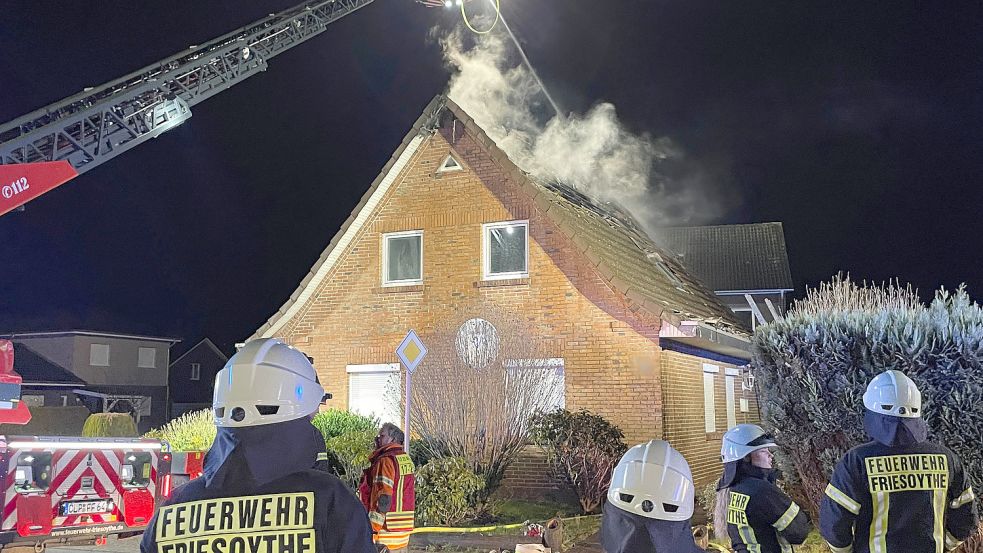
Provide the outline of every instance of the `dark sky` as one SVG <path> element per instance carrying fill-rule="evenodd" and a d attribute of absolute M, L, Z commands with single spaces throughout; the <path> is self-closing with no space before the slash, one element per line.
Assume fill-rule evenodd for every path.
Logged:
<path fill-rule="evenodd" d="M 901 278 L 924 292 L 966 283 L 975 298 L 983 291 L 983 7 L 977 2 L 863 2 L 502 0 L 503 11 L 550 90 L 564 109 L 583 112 L 601 100 L 614 103 L 622 120 L 633 132 L 672 137 L 691 157 L 712 163 L 732 196 L 722 223 L 783 221 L 798 292 L 844 270 L 857 279 Z M 269 71 L 195 107 L 190 122 L 80 177 L 0 219 L 0 332 L 75 328 L 170 335 L 192 341 L 207 335 L 224 349 L 253 332 L 292 293 L 430 99 L 445 88 L 448 76 L 439 48 L 426 38 L 433 25 L 460 25 L 460 15 L 420 7 L 407 0 L 379 0 L 305 44 L 271 60 Z M 0 121 L 6 121 L 91 86 L 95 86 L 295 3 L 291 0 L 52 1 L 4 0 L 0 24 Z"/>

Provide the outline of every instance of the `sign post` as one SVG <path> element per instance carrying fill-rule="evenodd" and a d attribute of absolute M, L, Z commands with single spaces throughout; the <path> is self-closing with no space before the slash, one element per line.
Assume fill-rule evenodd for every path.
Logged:
<path fill-rule="evenodd" d="M 426 355 L 428 350 L 412 328 L 396 349 L 396 353 L 406 370 L 404 427 L 403 428 L 406 450 L 409 450 L 410 430 L 411 394 L 412 374 Z"/>

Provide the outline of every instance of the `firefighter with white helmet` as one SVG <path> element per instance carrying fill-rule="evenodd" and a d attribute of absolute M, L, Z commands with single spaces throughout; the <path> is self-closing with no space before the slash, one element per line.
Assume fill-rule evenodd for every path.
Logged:
<path fill-rule="evenodd" d="M 775 484 L 779 472 L 772 467 L 773 456 L 770 450 L 777 446 L 772 437 L 759 426 L 752 424 L 739 424 L 724 434 L 720 457 L 724 465 L 724 473 L 718 485 L 717 507 L 713 517 L 718 538 L 723 539 L 729 538 L 733 548 L 738 553 L 784 553 L 793 551 L 792 546 L 804 543 L 811 526 L 806 513 Z"/>
<path fill-rule="evenodd" d="M 954 549 L 976 529 L 978 520 L 973 489 L 958 457 L 946 447 L 927 441 L 928 428 L 922 416 L 921 393 L 912 379 L 898 370 L 889 370 L 873 377 L 864 394 L 864 429 L 873 440 L 849 450 L 836 466 L 820 507 L 820 532 L 835 553 L 935 553 Z"/>
<path fill-rule="evenodd" d="M 312 468 L 317 455 L 325 450 L 323 437 L 310 421 L 326 396 L 310 360 L 300 351 L 275 339 L 258 339 L 245 344 L 216 376 L 212 409 L 218 433 L 205 459 L 204 475 L 176 489 L 171 499 L 159 510 L 145 532 L 141 545 L 141 553 L 175 553 L 195 551 L 231 552 L 246 551 L 309 553 L 376 553 L 367 516 L 354 494 L 336 477 Z"/>
<path fill-rule="evenodd" d="M 665 441 L 655 440 L 633 447 L 624 455 L 614 470 L 604 510 L 601 533 L 602 545 L 606 553 L 689 553 L 702 551 L 694 542 L 690 522 L 694 509 L 694 487 L 689 465 L 683 456 Z"/>

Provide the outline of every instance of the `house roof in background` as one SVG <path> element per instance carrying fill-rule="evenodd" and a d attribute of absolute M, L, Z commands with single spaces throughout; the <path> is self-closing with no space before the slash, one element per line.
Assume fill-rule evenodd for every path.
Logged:
<path fill-rule="evenodd" d="M 24 384 L 63 384 L 67 386 L 83 386 L 87 384 L 71 372 L 36 352 L 24 343 L 14 342 L 14 369 L 22 378 Z"/>
<path fill-rule="evenodd" d="M 20 339 L 72 336 L 88 336 L 146 341 L 169 342 L 171 345 L 182 341 L 178 338 L 168 337 L 159 337 L 140 335 L 84 330 L 62 330 L 64 331 L 14 332 L 12 333 L 0 334 L 0 338 L 13 340 Z"/>
<path fill-rule="evenodd" d="M 223 353 L 210 339 L 206 337 L 194 345 L 189 348 L 173 361 L 170 364 L 171 368 L 178 363 L 186 356 L 200 347 L 205 347 L 211 350 L 218 357 L 224 361 L 228 361 L 228 356 Z"/>
<path fill-rule="evenodd" d="M 778 222 L 692 227 L 675 227 L 661 229 L 658 236 L 660 243 L 677 254 L 680 261 L 709 287 L 716 291 L 767 290 L 784 290 L 789 291 L 794 289 L 782 223 Z"/>

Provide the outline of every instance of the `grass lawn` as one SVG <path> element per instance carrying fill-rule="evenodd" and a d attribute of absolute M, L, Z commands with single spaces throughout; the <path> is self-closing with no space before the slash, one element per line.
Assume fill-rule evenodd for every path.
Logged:
<path fill-rule="evenodd" d="M 504 524 L 528 521 L 542 522 L 557 516 L 565 517 L 576 516 L 580 514 L 578 507 L 562 503 L 545 501 L 541 502 L 513 499 L 493 503 L 492 509 L 493 515 L 498 523 Z"/>
<path fill-rule="evenodd" d="M 536 523 L 543 523 L 552 518 L 558 516 L 565 518 L 563 534 L 564 548 L 569 549 L 597 533 L 600 526 L 600 516 L 578 517 L 580 508 L 571 505 L 549 501 L 539 502 L 512 499 L 496 502 L 492 510 L 495 522 L 484 524 L 475 524 L 475 526 L 515 524 L 530 521 Z M 430 545 L 420 549 L 412 549 L 413 552 L 420 551 L 448 553 L 488 553 L 489 547 L 478 548 L 463 544 L 474 539 L 476 534 L 460 534 L 459 541 L 454 534 L 440 534 L 441 545 Z M 510 536 L 519 536 L 523 528 L 511 528 L 480 533 L 482 535 L 503 538 Z M 514 542 L 506 539 L 502 541 L 510 543 L 509 550 L 514 550 Z"/>
<path fill-rule="evenodd" d="M 803 545 L 794 546 L 795 553 L 831 553 L 828 547 L 817 531 L 812 531 Z"/>

